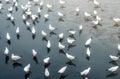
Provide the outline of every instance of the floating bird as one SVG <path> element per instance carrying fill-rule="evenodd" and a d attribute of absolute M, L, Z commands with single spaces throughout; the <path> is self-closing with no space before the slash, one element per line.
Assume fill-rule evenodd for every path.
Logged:
<path fill-rule="evenodd" d="M 45 77 L 47 77 L 47 79 L 50 75 L 48 68 L 45 68 Z"/>
<path fill-rule="evenodd" d="M 39 17 L 41 17 L 40 12 L 41 14 L 41 9 L 38 7 L 37 13 Z"/>
<path fill-rule="evenodd" d="M 15 2 L 15 9 L 17 12 L 18 8 L 18 4 L 19 3 Z"/>
<path fill-rule="evenodd" d="M 70 37 L 68 37 L 67 40 L 68 43 L 71 44 L 75 42 L 75 39 L 74 39 Z"/>
<path fill-rule="evenodd" d="M 71 55 L 67 53 L 66 52 L 66 57 L 71 61 L 75 59 L 75 56 Z"/>
<path fill-rule="evenodd" d="M 101 5 L 100 4 L 98 1 L 94 0 L 93 2 L 95 6 L 95 8 L 97 8 Z"/>
<path fill-rule="evenodd" d="M 57 28 L 53 27 L 50 23 L 49 26 L 49 30 L 52 32 Z"/>
<path fill-rule="evenodd" d="M 48 54 L 50 52 L 51 48 L 51 44 L 49 40 L 48 40 L 47 44 L 47 48 Z"/>
<path fill-rule="evenodd" d="M 94 25 L 95 26 L 96 26 L 100 23 L 99 22 L 98 20 L 93 20 L 95 21 L 92 21 Z"/>
<path fill-rule="evenodd" d="M 27 29 L 27 30 L 31 31 L 30 27 L 30 23 L 27 21 L 25 22 Z"/>
<path fill-rule="evenodd" d="M 32 20 L 34 25 L 35 25 L 35 22 L 38 22 L 37 18 L 38 20 L 38 16 L 36 15 L 31 15 Z"/>
<path fill-rule="evenodd" d="M 117 47 L 119 52 L 120 52 L 120 45 L 119 43 Z"/>
<path fill-rule="evenodd" d="M 47 35 L 47 34 L 43 29 L 41 32 L 43 37 L 46 37 Z"/>
<path fill-rule="evenodd" d="M 17 39 L 21 38 L 20 37 L 20 33 L 19 35 L 20 31 L 18 26 L 16 29 Z"/>
<path fill-rule="evenodd" d="M 37 52 L 33 49 L 32 48 L 32 53 L 33 57 L 36 57 L 37 56 Z"/>
<path fill-rule="evenodd" d="M 61 32 L 58 36 L 61 41 L 64 37 L 63 38 L 64 34 L 62 33 Z"/>
<path fill-rule="evenodd" d="M 60 8 L 64 8 L 64 6 L 66 2 L 63 0 L 59 0 L 60 6 Z"/>
<path fill-rule="evenodd" d="M 6 3 L 10 3 L 10 0 L 5 0 Z"/>
<path fill-rule="evenodd" d="M 90 57 L 91 53 L 89 47 L 87 47 L 86 53 L 88 60 Z"/>
<path fill-rule="evenodd" d="M 48 64 L 50 60 L 50 57 L 45 57 L 47 58 L 44 58 L 43 62 L 46 64 Z"/>
<path fill-rule="evenodd" d="M 48 12 L 49 12 L 53 11 L 51 10 L 52 6 L 53 5 L 47 4 Z"/>
<path fill-rule="evenodd" d="M 91 67 L 88 68 L 84 70 L 80 73 L 82 75 L 80 76 L 84 76 L 88 75 L 91 69 Z"/>
<path fill-rule="evenodd" d="M 30 69 L 31 65 L 29 63 L 28 65 L 24 67 L 24 72 L 26 73 L 30 73 Z"/>
<path fill-rule="evenodd" d="M 40 4 L 39 2 L 40 8 L 41 9 L 43 9 L 43 0 L 41 0 Z"/>
<path fill-rule="evenodd" d="M 81 33 L 83 29 L 83 26 L 81 24 L 79 27 L 79 33 Z"/>
<path fill-rule="evenodd" d="M 120 58 L 119 57 L 111 55 L 109 55 L 110 59 L 114 60 L 112 61 L 116 61 Z"/>
<path fill-rule="evenodd" d="M 38 6 L 39 0 L 33 0 L 36 6 L 37 4 Z"/>
<path fill-rule="evenodd" d="M 44 14 L 45 22 L 48 21 L 49 14 Z"/>
<path fill-rule="evenodd" d="M 4 55 L 8 56 L 9 52 L 9 49 L 6 47 L 5 46 Z"/>
<path fill-rule="evenodd" d="M 17 61 L 17 60 L 21 59 L 21 57 L 17 55 L 11 54 L 11 58 L 13 61 Z"/>
<path fill-rule="evenodd" d="M 120 18 L 112 18 L 115 23 L 115 26 L 118 26 L 120 22 Z"/>
<path fill-rule="evenodd" d="M 98 14 L 98 13 L 95 9 L 93 12 L 95 16 Z"/>
<path fill-rule="evenodd" d="M 86 12 L 84 12 L 85 20 L 88 21 L 89 21 L 89 17 L 92 15 Z"/>
<path fill-rule="evenodd" d="M 65 21 L 63 19 L 64 14 L 60 12 L 58 12 L 59 19 L 57 20 L 61 21 Z"/>
<path fill-rule="evenodd" d="M 63 50 L 65 47 L 65 45 L 64 45 L 59 42 L 58 46 L 60 50 Z"/>
<path fill-rule="evenodd" d="M 69 30 L 68 32 L 70 33 L 68 34 L 75 35 L 76 31 L 74 30 Z"/>
<path fill-rule="evenodd" d="M 113 73 L 118 70 L 119 66 L 114 66 L 108 69 L 108 71 L 112 73 Z"/>
<path fill-rule="evenodd" d="M 85 42 L 85 46 L 90 46 L 92 39 L 92 37 L 91 37 Z"/>
<path fill-rule="evenodd" d="M 76 7 L 75 12 L 76 10 L 76 16 L 78 16 L 80 11 L 79 7 Z"/>
<path fill-rule="evenodd" d="M 65 70 L 67 69 L 67 65 L 65 66 L 63 66 L 63 67 L 59 69 L 58 73 L 60 74 L 64 74 Z"/>
<path fill-rule="evenodd" d="M 2 9 L 3 5 L 4 4 L 0 3 L 0 11 Z"/>
<path fill-rule="evenodd" d="M 10 7 L 8 9 L 9 13 L 12 13 L 13 9 L 14 8 Z"/>
<path fill-rule="evenodd" d="M 32 33 L 32 38 L 35 39 L 36 34 L 35 36 L 36 31 L 34 27 L 33 26 L 31 31 Z"/>
<path fill-rule="evenodd" d="M 11 39 L 10 34 L 8 32 L 6 35 L 6 39 L 9 40 Z"/>

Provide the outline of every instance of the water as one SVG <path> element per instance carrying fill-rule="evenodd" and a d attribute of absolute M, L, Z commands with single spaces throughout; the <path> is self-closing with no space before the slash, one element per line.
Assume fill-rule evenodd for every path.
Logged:
<path fill-rule="evenodd" d="M 7 19 L 8 7 L 12 6 L 13 5 L 12 0 L 10 4 L 5 5 L 5 1 L 3 0 L 2 1 L 3 5 L 3 9 L 1 10 L 2 14 L 0 14 L 0 67 L 0 79 L 23 79 L 25 78 L 25 74 L 23 70 L 23 69 L 29 62 L 31 65 L 31 69 L 30 67 L 31 75 L 28 77 L 31 79 L 44 79 L 44 66 L 43 59 L 48 56 L 50 56 L 50 65 L 48 68 L 50 72 L 50 78 L 53 79 L 59 79 L 61 75 L 57 73 L 59 69 L 65 65 L 68 61 L 68 60 L 63 53 L 59 53 L 58 42 L 59 40 L 57 35 L 63 32 L 64 34 L 64 39 L 62 43 L 67 47 L 63 51 L 66 52 L 77 57 L 74 61 L 73 59 L 73 64 L 68 66 L 67 70 L 65 72 L 66 77 L 63 79 L 82 79 L 81 75 L 80 77 L 80 72 L 89 67 L 91 67 L 92 68 L 88 76 L 89 79 L 119 79 L 120 77 L 120 69 L 116 70 L 117 75 L 109 75 L 109 72 L 105 70 L 111 67 L 115 65 L 116 64 L 108 63 L 111 61 L 109 57 L 110 54 L 115 55 L 119 54 L 118 53 L 117 49 L 117 45 L 119 42 L 119 33 L 120 27 L 115 27 L 113 22 L 111 18 L 114 17 L 120 17 L 119 12 L 120 14 L 120 5 L 119 7 L 120 2 L 119 0 L 113 1 L 115 0 L 98 0 L 101 4 L 100 8 L 97 9 L 98 13 L 98 15 L 102 18 L 101 22 L 102 26 L 97 26 L 97 28 L 93 28 L 93 25 L 91 21 L 87 22 L 84 21 L 84 11 L 86 11 L 89 13 L 93 14 L 93 9 L 94 6 L 92 2 L 88 2 L 87 0 L 66 0 L 66 4 L 64 9 L 59 8 L 59 2 L 56 0 L 44 0 L 44 6 L 41 13 L 41 17 L 39 20 L 39 24 L 38 22 L 35 26 L 36 31 L 36 36 L 34 40 L 32 38 L 32 33 L 26 30 L 25 24 L 23 22 L 21 17 L 22 13 L 20 6 L 21 4 L 25 5 L 27 2 L 27 0 L 19 0 L 19 5 L 17 13 L 14 8 L 13 15 L 15 18 L 15 26 L 13 26 L 11 22 L 7 20 L 5 19 Z M 77 39 L 76 40 L 74 44 L 75 46 L 67 51 L 68 47 L 67 49 L 68 44 L 66 39 L 69 35 L 68 30 L 70 29 L 74 29 L 77 33 L 73 36 Z M 90 36 L 92 36 L 92 42 L 90 50 L 91 50 L 91 57 L 89 61 L 86 58 L 86 47 L 83 45 Z M 48 42 L 42 40 L 41 30 L 43 30 L 48 33 L 47 40 L 48 38 L 51 42 L 51 50 L 48 54 L 47 49 L 46 45 L 47 43 Z M 46 22 L 43 21 L 45 20 L 43 16 L 47 11 L 48 10 L 46 6 L 47 2 L 48 3 L 53 5 L 52 10 L 52 12 L 49 12 L 49 20 Z M 14 62 L 10 59 L 11 53 L 13 53 L 22 56 L 22 60 L 21 58 L 17 63 L 17 65 L 14 65 Z M 10 52 L 9 57 L 8 63 L 5 63 L 5 57 L 3 54 L 4 50 L 6 46 L 7 46 Z M 55 31 L 56 35 L 49 36 L 51 35 L 47 25 L 51 24 L 57 28 Z M 59 16 L 57 15 L 57 11 L 63 12 L 65 14 L 64 21 L 65 22 L 59 22 L 58 20 Z M 33 60 L 32 51 L 32 49 L 35 49 L 38 53 L 37 57 L 38 63 L 38 64 Z M 18 25 L 20 28 L 20 39 L 17 39 L 15 31 L 17 27 Z M 11 37 L 11 43 L 10 46 L 7 42 L 6 37 L 6 33 L 9 32 Z M 33 5 L 35 3 L 32 3 L 32 11 L 34 15 L 37 11 L 37 7 Z M 80 6 L 80 12 L 79 16 L 76 16 L 75 8 Z M 78 28 L 81 24 L 84 26 L 81 34 L 79 34 Z M 118 59 L 117 63 L 118 67 L 120 65 L 119 61 Z M 34 26 L 32 23 L 31 26 Z"/>

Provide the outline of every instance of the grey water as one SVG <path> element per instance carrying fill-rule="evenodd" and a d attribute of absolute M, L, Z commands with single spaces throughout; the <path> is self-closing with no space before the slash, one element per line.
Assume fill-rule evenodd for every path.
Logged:
<path fill-rule="evenodd" d="M 0 79 L 25 79 L 25 73 L 23 69 L 26 65 L 30 63 L 31 64 L 31 68 L 30 69 L 31 73 L 29 76 L 30 79 L 45 79 L 44 72 L 44 66 L 43 59 L 48 56 L 50 56 L 50 64 L 48 68 L 50 73 L 50 79 L 60 79 L 60 74 L 57 73 L 60 68 L 67 64 L 68 66 L 67 70 L 65 72 L 65 77 L 61 79 L 84 79 L 80 76 L 80 72 L 89 67 L 91 67 L 90 73 L 86 76 L 90 79 L 119 79 L 120 77 L 120 69 L 117 70 L 115 75 L 110 75 L 110 73 L 106 70 L 109 68 L 116 65 L 120 66 L 120 60 L 119 60 L 115 63 L 111 63 L 111 59 L 109 57 L 110 54 L 114 55 L 118 55 L 117 45 L 120 41 L 120 26 L 114 26 L 114 23 L 115 24 L 111 18 L 114 17 L 120 17 L 120 0 L 98 0 L 96 1 L 100 2 L 100 7 L 96 9 L 98 13 L 98 15 L 102 18 L 101 25 L 101 26 L 94 27 L 91 21 L 85 22 L 84 19 L 84 12 L 86 11 L 91 14 L 93 14 L 94 6 L 92 2 L 93 1 L 85 0 L 65 0 L 66 2 L 65 7 L 60 9 L 59 4 L 59 0 L 43 0 L 44 3 L 43 8 L 41 11 L 41 16 L 38 20 L 39 22 L 35 24 L 37 25 L 32 24 L 31 20 L 28 21 L 31 23 L 31 26 L 34 26 L 36 30 L 36 35 L 34 39 L 32 38 L 32 34 L 30 31 L 26 30 L 26 26 L 22 20 L 22 10 L 20 6 L 21 5 L 25 5 L 27 2 L 27 0 L 18 0 L 18 11 L 16 11 L 14 7 L 13 10 L 13 15 L 15 19 L 15 25 L 13 25 L 9 20 L 5 20 L 7 19 L 8 8 L 13 5 L 13 4 L 12 0 L 10 0 L 10 4 L 5 4 L 5 0 L 1 0 L 1 3 L 3 3 L 3 7 L 0 11 L 0 65 Z M 64 38 L 62 44 L 63 44 L 67 47 L 63 51 L 72 55 L 76 56 L 76 59 L 72 61 L 72 63 L 67 62 L 69 61 L 64 54 L 65 53 L 59 52 L 58 43 L 59 41 L 58 34 L 63 33 L 64 33 Z M 76 40 L 73 47 L 68 48 L 68 44 L 66 39 L 69 35 L 68 30 L 69 30 L 72 29 L 76 31 L 76 33 L 74 36 Z M 91 55 L 90 60 L 86 59 L 86 48 L 84 45 L 87 39 L 92 36 L 92 41 L 90 49 L 91 53 Z M 43 30 L 48 33 L 47 34 L 47 40 L 50 40 L 51 44 L 51 49 L 49 53 L 48 54 L 47 47 L 46 48 L 47 42 L 44 40 L 42 40 L 41 30 Z M 13 53 L 17 55 L 20 55 L 22 58 L 18 61 L 16 63 L 11 60 L 11 54 Z M 54 35 L 50 35 L 50 31 L 48 28 L 49 24 L 51 24 L 57 28 Z M 66 15 L 63 18 L 64 21 L 58 21 L 59 17 L 57 14 L 58 10 Z M 33 0 L 31 9 L 32 10 L 32 14 L 36 14 L 37 12 L 37 6 L 35 6 Z M 37 61 L 33 59 L 32 53 L 32 49 L 34 49 L 38 52 L 37 57 Z M 11 44 L 8 44 L 6 38 L 6 32 L 10 33 L 11 39 Z M 15 31 L 18 26 L 20 29 L 20 37 L 21 38 L 17 39 Z M 5 47 L 8 47 L 9 51 L 9 56 L 7 59 L 3 53 L 4 53 Z M 49 12 L 46 6 L 47 3 L 53 5 L 52 10 L 53 11 Z M 83 26 L 83 31 L 79 34 L 78 26 L 82 24 Z M 80 7 L 80 12 L 78 16 L 76 16 L 75 8 Z M 49 17 L 48 21 L 45 22 L 44 14 L 45 14 L 48 13 Z"/>

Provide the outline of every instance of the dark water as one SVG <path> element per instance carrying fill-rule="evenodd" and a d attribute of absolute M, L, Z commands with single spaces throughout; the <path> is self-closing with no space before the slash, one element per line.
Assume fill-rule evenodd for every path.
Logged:
<path fill-rule="evenodd" d="M 98 15 L 102 18 L 101 22 L 102 26 L 97 26 L 97 28 L 93 28 L 93 25 L 91 21 L 87 22 L 84 21 L 84 11 L 86 11 L 89 13 L 93 14 L 93 11 L 94 7 L 93 3 L 86 0 L 66 0 L 65 8 L 61 9 L 60 7 L 59 9 L 59 1 L 57 0 L 44 0 L 44 5 L 41 14 L 41 18 L 38 19 L 39 21 L 40 22 L 35 24 L 37 25 L 33 25 L 31 21 L 31 26 L 34 26 L 36 30 L 36 36 L 34 40 L 32 38 L 32 33 L 27 30 L 25 25 L 22 20 L 22 12 L 20 6 L 21 4 L 25 5 L 27 2 L 27 0 L 19 0 L 18 5 L 18 11 L 13 10 L 13 15 L 15 19 L 15 27 L 9 20 L 5 20 L 7 19 L 8 8 L 14 4 L 11 0 L 10 4 L 6 4 L 4 0 L 2 0 L 3 5 L 3 9 L 1 10 L 0 19 L 0 79 L 25 79 L 25 74 L 23 70 L 23 69 L 29 62 L 31 65 L 31 69 L 30 67 L 31 75 L 28 77 L 31 79 L 44 79 L 44 66 L 43 59 L 48 56 L 50 56 L 50 63 L 51 63 L 49 67 L 50 77 L 52 79 L 59 79 L 61 75 L 57 73 L 59 69 L 65 65 L 69 60 L 67 59 L 63 53 L 59 53 L 58 42 L 59 41 L 58 34 L 63 33 L 64 33 L 64 39 L 62 43 L 67 47 L 63 51 L 66 52 L 77 57 L 74 61 L 73 59 L 73 64 L 68 66 L 67 70 L 65 72 L 66 77 L 63 79 L 82 79 L 81 75 L 80 77 L 80 72 L 89 67 L 91 67 L 92 68 L 88 76 L 89 79 L 119 79 L 120 77 L 120 69 L 116 70 L 117 75 L 109 75 L 108 71 L 105 71 L 109 68 L 115 65 L 116 64 L 108 63 L 111 61 L 109 57 L 110 54 L 115 55 L 117 55 L 118 51 L 117 50 L 117 44 L 118 44 L 120 40 L 119 39 L 120 27 L 115 27 L 114 24 L 116 24 L 112 21 L 111 17 L 120 17 L 120 5 L 119 7 L 120 1 L 118 0 L 98 0 L 100 3 L 100 8 L 97 9 L 98 13 Z M 76 38 L 74 45 L 76 45 L 68 50 L 67 49 L 68 44 L 66 39 L 69 35 L 68 30 L 70 29 L 74 29 L 77 33 L 73 36 Z M 93 36 L 91 47 L 90 49 L 91 51 L 91 57 L 89 61 L 86 58 L 86 48 L 84 44 L 89 37 Z M 41 30 L 43 30 L 48 33 L 47 37 L 51 42 L 51 50 L 48 54 L 47 49 L 46 45 L 47 43 L 48 42 L 42 40 Z M 14 65 L 14 63 L 11 59 L 10 57 L 12 53 L 22 56 L 22 57 L 17 63 L 17 65 Z M 7 46 L 10 52 L 9 53 L 9 58 L 8 63 L 5 63 L 5 57 L 3 53 L 6 46 Z M 48 25 L 51 24 L 57 28 L 55 31 L 56 35 L 50 35 L 50 30 L 49 32 Z M 58 21 L 59 16 L 57 15 L 57 11 L 63 12 L 65 14 L 63 23 Z M 33 59 L 32 53 L 32 49 L 35 49 L 38 53 L 37 57 L 38 61 L 38 65 Z M 10 46 L 7 42 L 6 37 L 6 33 L 9 32 L 11 37 L 11 43 Z M 47 12 L 48 8 L 47 10 L 46 4 L 48 3 L 53 5 L 52 10 L 52 12 Z M 17 39 L 16 34 L 15 32 L 17 27 L 20 27 L 20 39 Z M 32 3 L 32 12 L 34 15 L 37 11 L 37 7 Z M 47 13 L 49 14 L 49 20 L 46 22 L 43 21 L 45 20 L 43 16 L 43 15 Z M 76 16 L 75 8 L 80 6 L 80 12 L 79 16 Z M 78 27 L 82 24 L 83 26 L 83 30 L 81 34 L 79 34 Z M 120 60 L 118 60 L 117 63 L 118 67 L 120 64 Z"/>

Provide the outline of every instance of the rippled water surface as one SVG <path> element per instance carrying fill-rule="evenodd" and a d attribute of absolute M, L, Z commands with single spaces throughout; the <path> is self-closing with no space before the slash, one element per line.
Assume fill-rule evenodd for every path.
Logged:
<path fill-rule="evenodd" d="M 109 68 L 116 65 L 120 66 L 120 60 L 118 60 L 115 65 L 115 63 L 110 63 L 111 59 L 109 57 L 110 54 L 114 55 L 118 55 L 117 45 L 120 41 L 119 39 L 120 35 L 120 27 L 118 26 L 114 26 L 115 22 L 110 18 L 115 17 L 120 17 L 120 0 L 98 0 L 96 1 L 100 2 L 100 7 L 96 9 L 98 13 L 98 14 L 102 19 L 103 20 L 99 22 L 102 24 L 95 27 L 94 26 L 91 20 L 86 22 L 84 19 L 84 12 L 86 11 L 91 14 L 93 14 L 94 6 L 95 5 L 91 2 L 93 1 L 83 0 L 65 0 L 66 2 L 65 7 L 60 9 L 60 5 L 58 0 L 43 0 L 44 3 L 43 8 L 41 11 L 41 16 L 38 20 L 39 22 L 34 25 L 31 20 L 27 20 L 31 23 L 31 27 L 34 26 L 36 30 L 36 35 L 35 39 L 32 38 L 32 34 L 30 31 L 26 30 L 26 27 L 22 20 L 22 10 L 20 6 L 26 4 L 28 0 L 19 0 L 18 5 L 18 11 L 15 11 L 15 8 L 13 8 L 13 15 L 15 19 L 15 25 L 13 25 L 9 20 L 5 20 L 7 19 L 8 7 L 13 6 L 13 2 L 14 1 L 10 0 L 10 4 L 6 4 L 4 0 L 1 0 L 2 4 L 3 2 L 3 7 L 0 11 L 0 65 L 0 79 L 25 79 L 25 73 L 23 69 L 26 65 L 30 63 L 31 64 L 31 68 L 30 69 L 31 73 L 29 77 L 31 79 L 45 79 L 44 72 L 44 66 L 43 59 L 48 56 L 50 56 L 50 64 L 48 68 L 49 68 L 50 76 L 51 79 L 60 79 L 60 74 L 57 73 L 60 68 L 67 64 L 68 66 L 67 70 L 65 72 L 65 77 L 61 79 L 84 79 L 80 76 L 80 72 L 89 67 L 91 67 L 90 73 L 86 76 L 90 79 L 119 79 L 120 77 L 120 69 L 117 70 L 114 75 L 110 75 L 110 73 L 106 70 Z M 76 59 L 72 61 L 72 64 L 68 64 L 68 60 L 64 54 L 64 53 L 59 52 L 58 44 L 59 40 L 58 36 L 60 33 L 64 33 L 64 38 L 62 44 L 63 44 L 67 47 L 64 50 L 64 52 L 68 53 L 74 56 L 76 56 Z M 69 30 L 72 29 L 76 31 L 75 37 L 76 41 L 74 42 L 72 47 L 68 47 L 69 45 L 66 39 L 69 35 L 68 30 Z M 91 55 L 90 60 L 86 59 L 86 48 L 84 45 L 87 39 L 91 37 L 92 35 L 92 41 L 90 49 L 91 53 Z M 43 30 L 47 33 L 47 37 L 46 37 L 51 43 L 51 49 L 49 53 L 48 54 L 47 47 L 46 48 L 47 42 L 43 40 L 42 39 L 41 30 Z M 17 60 L 17 64 L 11 60 L 11 54 L 13 53 L 19 55 L 22 57 L 18 62 Z M 50 23 L 51 24 L 58 29 L 54 30 L 55 34 L 51 35 L 49 30 L 48 27 Z M 37 6 L 34 6 L 34 2 L 32 0 L 31 2 L 32 7 L 31 5 L 32 14 L 36 14 L 37 12 Z M 8 47 L 9 51 L 9 58 L 7 62 L 4 54 L 5 47 Z M 37 57 L 37 63 L 33 58 L 32 53 L 32 49 L 34 49 L 38 52 Z M 57 13 L 58 11 L 62 12 L 65 16 L 63 18 L 64 21 L 58 21 L 59 17 Z M 10 33 L 11 39 L 11 43 L 10 46 L 7 42 L 6 37 L 6 32 Z M 20 29 L 20 37 L 21 38 L 17 39 L 15 31 L 18 26 Z M 52 10 L 51 12 L 48 12 L 48 8 L 46 6 L 47 3 L 53 5 Z M 48 13 L 50 18 L 45 23 L 45 19 L 43 15 L 45 14 Z M 80 12 L 78 16 L 76 16 L 75 8 L 80 7 Z M 81 24 L 83 25 L 83 30 L 80 35 L 78 29 Z"/>

